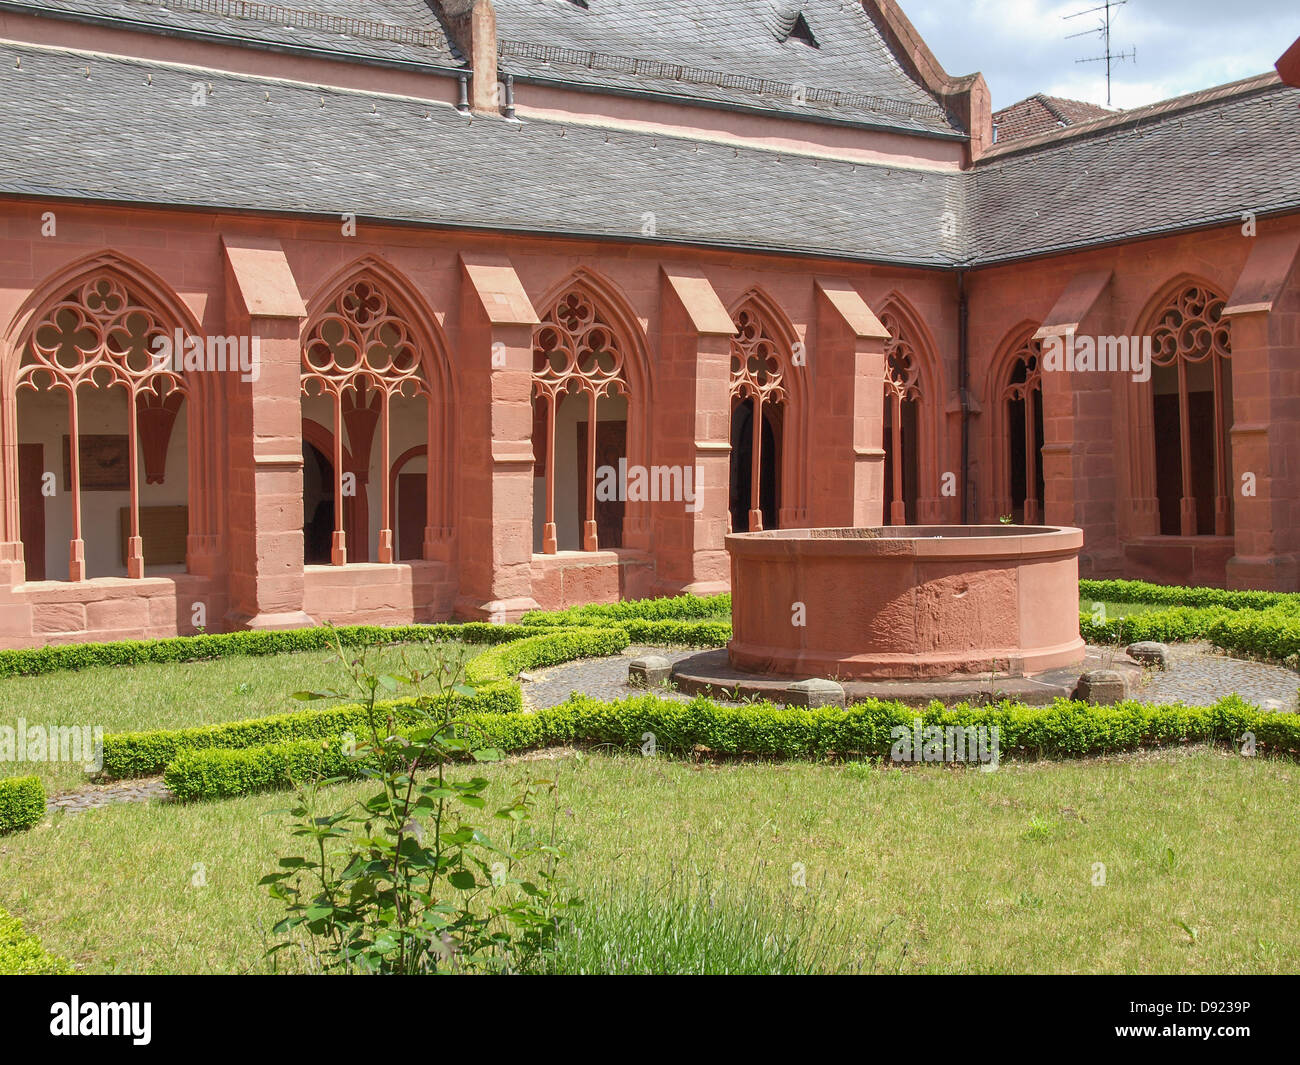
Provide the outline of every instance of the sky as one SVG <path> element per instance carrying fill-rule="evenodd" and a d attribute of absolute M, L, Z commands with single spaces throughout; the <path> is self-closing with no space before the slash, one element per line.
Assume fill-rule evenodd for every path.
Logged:
<path fill-rule="evenodd" d="M 1066 20 L 1063 16 L 1098 6 L 1101 0 L 900 0 L 901 6 L 950 76 L 982 71 L 991 91 L 995 111 L 1039 92 L 1106 105 L 1105 63 L 1075 63 L 1105 52 L 1099 29 L 1105 12 L 1099 11 Z M 1112 67 L 1112 106 L 1120 109 L 1139 106 L 1272 70 L 1277 59 L 1300 34 L 1300 0 L 1130 0 L 1111 13 L 1111 52 L 1136 52 L 1136 60 L 1127 60 Z M 1067 34 L 1080 32 L 1087 35 L 1067 40 Z"/>

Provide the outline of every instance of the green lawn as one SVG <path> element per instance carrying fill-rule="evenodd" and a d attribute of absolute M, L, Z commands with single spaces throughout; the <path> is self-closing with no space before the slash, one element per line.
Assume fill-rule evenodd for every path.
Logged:
<path fill-rule="evenodd" d="M 559 777 L 559 830 L 568 845 L 567 877 L 599 914 L 661 907 L 665 885 L 706 883 L 719 901 L 704 920 L 725 926 L 737 904 L 798 930 L 801 949 L 827 968 L 909 972 L 1294 972 L 1300 965 L 1300 842 L 1294 830 L 1298 767 L 1292 762 L 1243 759 L 1215 749 L 1188 750 L 1073 762 L 1005 763 L 995 772 L 926 766 L 903 770 L 866 765 L 764 764 L 701 765 L 625 755 L 575 755 L 520 760 L 487 768 L 495 797 L 504 798 L 525 774 Z M 276 794 L 201 805 L 122 805 L 65 818 L 0 841 L 0 902 L 53 952 L 92 972 L 239 972 L 264 970 L 262 934 L 280 914 L 256 883 L 283 854 L 298 853 L 286 830 L 287 795 Z M 357 784 L 330 793 L 339 805 L 362 792 Z M 790 885 L 795 862 L 804 868 L 807 888 Z M 1092 886 L 1097 862 L 1106 865 L 1106 886 Z"/>
<path fill-rule="evenodd" d="M 122 667 L 102 667 L 37 676 L 0 678 L 0 724 L 16 728 L 19 717 L 31 725 L 100 726 L 105 733 L 179 727 L 260 717 L 302 709 L 304 704 L 290 697 L 296 691 L 342 688 L 347 678 L 335 651 L 318 651 L 260 657 L 239 656 L 187 663 L 156 663 Z M 21 763 L 0 761 L 0 776 L 41 775 L 49 793 L 74 788 L 86 779 L 79 767 L 62 763 Z M 369 659 L 379 670 L 400 670 L 403 653 L 427 668 L 432 663 L 427 648 L 397 646 L 368 651 Z M 337 699 L 310 703 L 313 708 L 324 708 Z M 456 653 L 458 645 L 444 644 L 448 654 Z"/>
<path fill-rule="evenodd" d="M 1080 601 L 1080 612 L 1093 616 L 1099 604 L 1104 607 L 1106 619 L 1117 619 L 1133 615 L 1148 613 L 1154 611 L 1170 609 L 1168 604 L 1152 603 L 1118 602 L 1102 601 L 1084 597 Z"/>

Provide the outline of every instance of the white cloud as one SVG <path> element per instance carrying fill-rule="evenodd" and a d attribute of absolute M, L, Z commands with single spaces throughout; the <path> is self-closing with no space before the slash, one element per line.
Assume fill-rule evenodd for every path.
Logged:
<path fill-rule="evenodd" d="M 1135 107 L 1265 72 L 1300 33 L 1300 9 L 1294 0 L 1130 0 L 1112 16 L 1112 52 L 1137 51 L 1136 60 L 1122 62 L 1112 68 L 1113 106 Z M 949 73 L 960 75 L 980 70 L 989 83 L 996 109 L 1039 92 L 1106 104 L 1105 64 L 1075 62 L 1104 53 L 1100 36 L 1066 37 L 1099 25 L 1100 12 L 1066 20 L 1063 16 L 1095 6 L 1097 0 L 969 0 L 901 0 L 908 15 Z"/>

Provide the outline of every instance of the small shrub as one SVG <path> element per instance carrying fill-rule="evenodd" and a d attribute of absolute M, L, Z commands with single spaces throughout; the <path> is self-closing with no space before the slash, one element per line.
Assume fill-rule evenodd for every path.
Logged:
<path fill-rule="evenodd" d="M 46 805 L 45 793 L 41 780 L 35 776 L 0 779 L 0 835 L 31 827 L 39 823 L 45 815 Z"/>
<path fill-rule="evenodd" d="M 48 954 L 37 939 L 25 932 L 18 919 L 0 909 L 0 975 L 61 975 L 71 973 L 70 968 L 65 960 Z"/>

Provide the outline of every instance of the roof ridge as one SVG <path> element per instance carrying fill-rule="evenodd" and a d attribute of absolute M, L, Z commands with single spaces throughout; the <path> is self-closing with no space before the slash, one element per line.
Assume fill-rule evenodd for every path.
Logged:
<path fill-rule="evenodd" d="M 1060 143 L 1137 125 L 1146 119 L 1156 119 L 1284 86 L 1276 72 L 1269 72 L 1236 81 L 1107 115 L 1004 143 L 991 146 L 976 165 L 1028 151 L 1055 146 Z"/>
<path fill-rule="evenodd" d="M 314 29 L 359 37 L 367 39 L 450 49 L 450 43 L 440 26 L 426 28 L 332 14 L 255 0 L 117 0 L 127 6 L 138 5 L 159 8 L 183 9 L 205 14 L 221 15 L 255 22 L 287 24 L 300 29 Z M 40 9 L 41 5 L 33 3 L 25 5 Z"/>
<path fill-rule="evenodd" d="M 751 90 L 758 94 L 788 97 L 798 91 L 803 99 L 840 106 L 862 106 L 867 109 L 915 117 L 944 117 L 943 108 L 936 102 L 927 104 L 874 94 L 845 92 L 841 90 L 813 87 L 803 83 L 787 82 L 665 62 L 658 60 L 514 40 L 502 36 L 497 43 L 502 57 L 514 55 L 546 61 L 566 62 L 596 70 L 607 69 L 699 84 Z"/>

